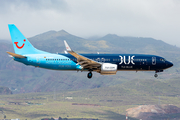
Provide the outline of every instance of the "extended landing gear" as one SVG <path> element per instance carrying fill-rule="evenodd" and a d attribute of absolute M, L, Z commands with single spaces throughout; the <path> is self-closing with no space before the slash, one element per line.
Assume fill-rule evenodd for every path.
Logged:
<path fill-rule="evenodd" d="M 158 76 L 158 74 L 156 72 L 154 76 L 156 79 Z"/>
<path fill-rule="evenodd" d="M 91 71 L 87 74 L 87 76 L 90 80 L 91 79 L 93 75 Z"/>
<path fill-rule="evenodd" d="M 163 72 L 163 70 L 156 70 L 155 73 L 154 77 L 157 78 L 158 76 L 157 72 L 158 73 L 159 72 Z"/>

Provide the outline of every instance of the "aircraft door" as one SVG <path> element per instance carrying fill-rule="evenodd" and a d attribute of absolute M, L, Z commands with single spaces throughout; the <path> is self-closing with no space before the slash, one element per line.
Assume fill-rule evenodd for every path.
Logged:
<path fill-rule="evenodd" d="M 152 57 L 152 65 L 156 65 L 156 57 Z"/>
<path fill-rule="evenodd" d="M 143 65 L 147 65 L 147 61 L 141 61 L 140 64 Z"/>
<path fill-rule="evenodd" d="M 36 60 L 37 64 L 40 64 L 40 57 L 36 57 Z"/>

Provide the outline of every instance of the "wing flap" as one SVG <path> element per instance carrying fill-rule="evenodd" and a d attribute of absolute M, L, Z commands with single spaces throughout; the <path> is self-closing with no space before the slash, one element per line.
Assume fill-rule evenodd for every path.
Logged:
<path fill-rule="evenodd" d="M 14 57 L 19 58 L 26 58 L 26 57 L 21 55 L 10 52 L 7 51 L 8 54 Z"/>

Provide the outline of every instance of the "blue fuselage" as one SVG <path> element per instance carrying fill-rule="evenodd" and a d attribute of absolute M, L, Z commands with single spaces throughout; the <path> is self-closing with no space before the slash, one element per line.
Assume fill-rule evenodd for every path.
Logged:
<path fill-rule="evenodd" d="M 153 55 L 133 54 L 81 54 L 81 55 L 98 62 L 105 63 L 109 63 L 116 64 L 117 66 L 117 70 L 126 70 L 145 71 L 160 71 L 168 68 L 172 66 L 173 64 L 170 62 L 161 57 Z M 44 68 L 58 70 L 82 70 L 82 68 L 81 66 L 77 64 L 77 59 L 70 54 L 27 54 L 26 57 L 28 58 L 18 58 L 14 57 L 14 60 L 21 62 L 27 65 L 32 65 L 32 66 Z"/>

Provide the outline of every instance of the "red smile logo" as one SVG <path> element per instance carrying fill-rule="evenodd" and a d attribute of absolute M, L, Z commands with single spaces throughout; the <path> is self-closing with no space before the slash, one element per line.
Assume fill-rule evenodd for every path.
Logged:
<path fill-rule="evenodd" d="M 18 49 L 22 49 L 23 48 L 25 44 L 23 42 L 23 45 L 21 46 L 16 45 L 18 44 L 18 42 L 14 42 L 14 43 Z M 27 40 L 24 39 L 23 41 L 25 42 Z"/>

